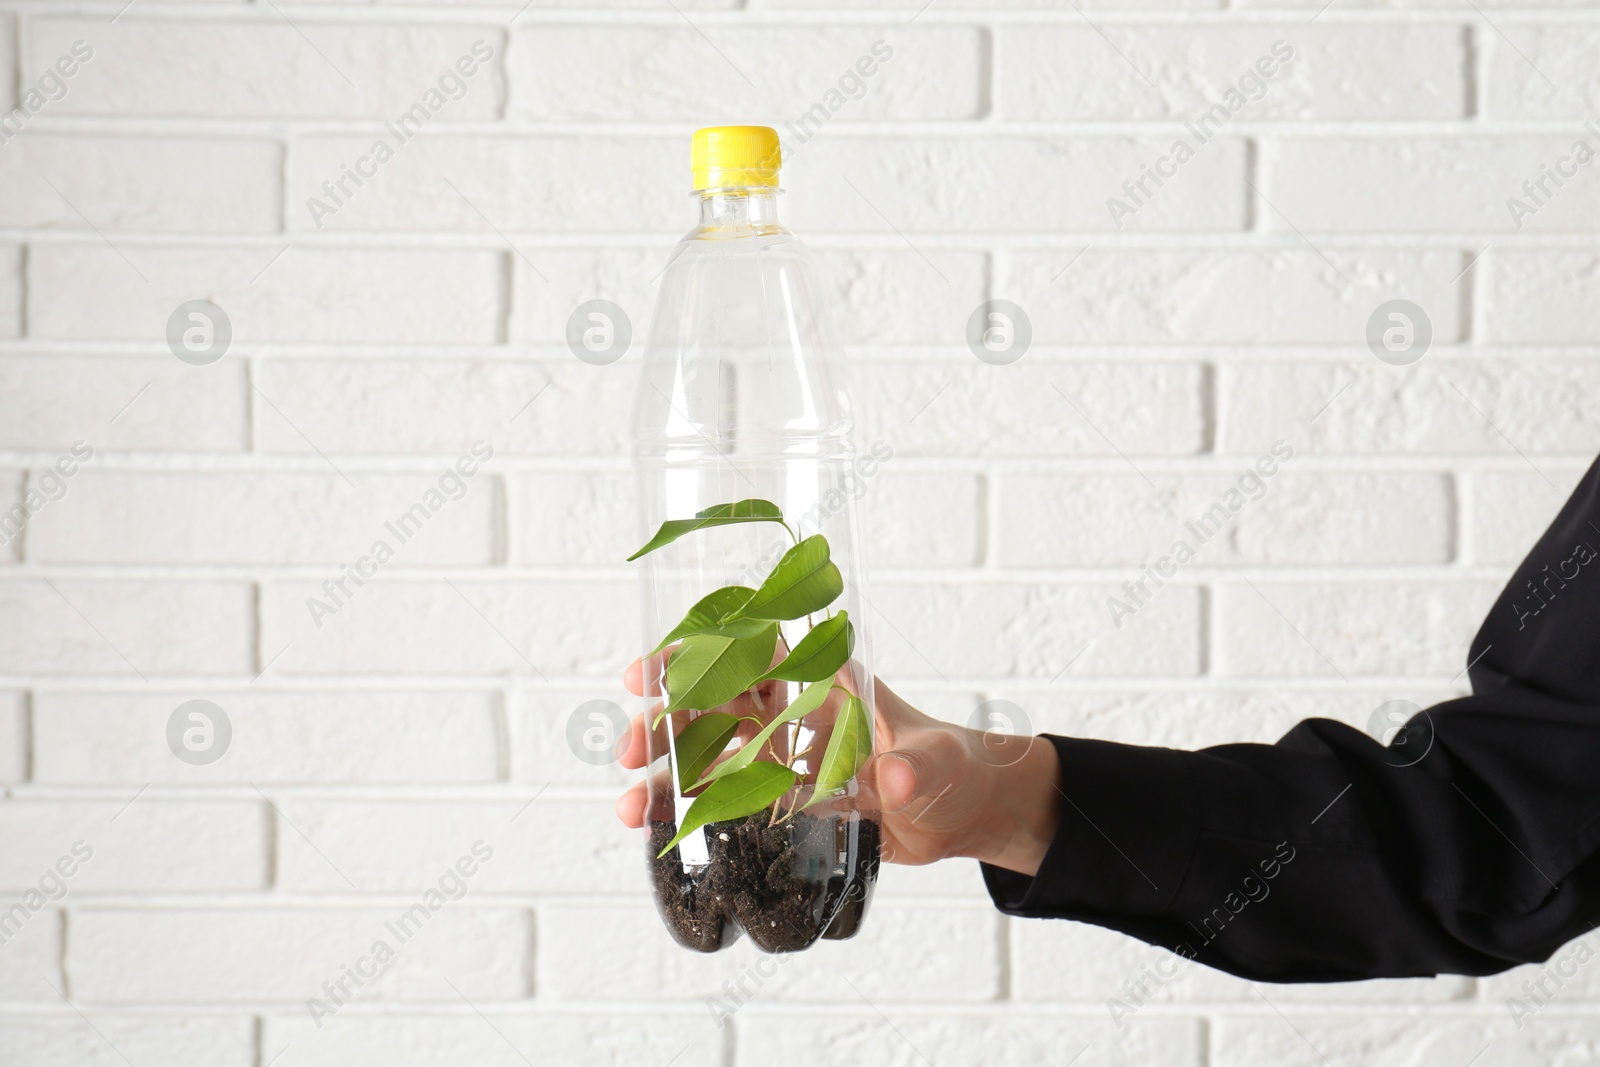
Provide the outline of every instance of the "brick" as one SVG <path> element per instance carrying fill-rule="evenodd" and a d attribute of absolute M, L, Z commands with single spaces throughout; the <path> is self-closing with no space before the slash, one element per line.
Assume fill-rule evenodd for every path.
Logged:
<path fill-rule="evenodd" d="M 1580 9 L 1592 7 L 1592 0 L 1488 0 L 1481 6 L 1506 9 Z M 1448 9 L 1453 7 L 1451 0 L 1406 0 L 1402 3 L 1390 3 L 1386 0 L 1341 0 L 1340 6 L 1348 9 L 1381 9 L 1389 7 L 1418 10 L 1443 8 Z M 1278 8 L 1318 10 L 1326 0 L 1243 0 L 1237 6 L 1241 8 Z"/>
<path fill-rule="evenodd" d="M 404 9 L 419 6 L 444 7 L 509 7 L 515 10 L 526 0 L 413 0 L 373 0 L 377 6 L 395 9 Z M 606 0 L 600 5 L 587 0 L 546 0 L 540 8 L 556 10 L 579 9 L 611 11 L 630 9 L 647 9 L 653 12 L 657 10 L 652 0 Z M 738 0 L 686 0 L 678 6 L 684 10 L 728 10 L 738 6 Z M 344 0 L 304 0 L 309 4 L 342 4 Z"/>
<path fill-rule="evenodd" d="M 1089 10 L 1215 10 L 1224 6 L 1222 0 L 1091 0 L 1079 6 Z M 1008 11 L 1018 9 L 1071 11 L 1074 0 L 962 0 L 961 10 L 981 10 Z M 835 10 L 834 0 L 770 0 L 767 6 L 779 8 Z M 915 13 L 925 0 L 880 0 L 873 6 L 883 10 L 905 10 Z"/>
<path fill-rule="evenodd" d="M 987 257 L 978 253 L 939 249 L 861 251 L 827 248 L 813 253 L 821 288 L 818 299 L 832 312 L 841 342 L 848 345 L 956 343 L 964 339 L 967 319 L 987 295 L 989 268 Z"/>
<path fill-rule="evenodd" d="M 726 112 L 774 116 L 781 132 L 819 106 L 832 123 L 892 118 L 897 121 L 978 118 L 983 112 L 987 42 L 981 30 L 957 26 L 852 25 L 847 27 L 709 25 L 697 27 L 669 25 L 609 28 L 603 49 L 592 49 L 593 31 L 587 27 L 546 25 L 514 33 L 506 68 L 513 90 L 508 112 L 529 121 L 703 120 L 706 99 L 718 99 Z M 838 82 L 881 40 L 893 51 L 853 100 L 839 92 Z M 685 190 L 689 184 L 686 165 L 680 175 Z"/>
<path fill-rule="evenodd" d="M 308 439 L 328 454 L 431 454 L 455 459 L 477 439 L 488 441 L 497 455 L 628 455 L 632 435 L 627 413 L 638 373 L 632 364 L 596 368 L 569 357 L 553 364 L 519 360 L 265 360 L 258 369 L 259 386 L 293 421 L 293 427 L 273 413 L 263 417 L 257 429 L 259 446 L 265 452 L 316 455 Z M 349 417 L 356 408 L 363 412 L 360 420 Z"/>
<path fill-rule="evenodd" d="M 126 1063 L 203 1063 L 217 1067 L 251 1067 L 254 1063 L 254 1021 L 247 1017 L 124 1016 L 94 1011 L 92 1027 L 63 1007 L 64 1014 L 52 1017 L 7 1017 L 5 1027 L 0 1030 L 0 1061 L 39 1067 L 126 1067 Z"/>
<path fill-rule="evenodd" d="M 883 864 L 873 898 L 876 903 L 896 904 L 931 898 L 968 901 L 983 904 L 991 901 L 982 879 L 980 867 L 975 861 L 955 860 L 918 866 L 906 866 L 898 864 Z"/>
<path fill-rule="evenodd" d="M 949 1003 L 976 1003 L 994 999 L 998 989 L 998 915 L 986 908 L 872 907 L 855 939 L 825 945 L 826 950 L 772 957 L 761 953 L 745 938 L 711 957 L 687 952 L 672 940 L 652 906 L 551 905 L 539 909 L 540 951 L 537 986 L 543 997 L 561 1001 L 673 1000 L 691 1002 L 699 1012 L 703 1000 L 726 997 L 723 982 L 745 980 L 746 988 L 758 988 L 752 1002 L 795 1001 L 860 1005 L 862 997 L 881 1003 L 935 999 Z M 859 992 L 839 980 L 847 974 Z M 887 957 L 896 961 L 892 968 L 881 965 Z"/>
<path fill-rule="evenodd" d="M 24 694 L 16 692 L 0 692 L 0 783 L 23 781 L 28 775 L 30 739 L 27 698 Z"/>
<path fill-rule="evenodd" d="M 279 1000 L 300 1007 L 308 997 L 323 997 L 322 982 L 340 978 L 343 968 L 370 954 L 376 941 L 386 941 L 394 955 L 387 968 L 358 991 L 357 1002 L 457 999 L 446 978 L 471 1000 L 513 1000 L 527 993 L 525 965 L 531 933 L 528 913 L 510 909 L 486 909 L 446 902 L 403 942 L 389 929 L 412 904 L 360 909 L 166 909 L 82 908 L 75 913 L 66 961 L 76 996 L 89 1000 L 122 1003 L 147 1003 L 173 1000 L 224 1003 Z M 252 961 L 249 967 L 238 966 L 241 957 Z"/>
<path fill-rule="evenodd" d="M 61 879 L 68 897 L 87 892 L 216 892 L 260 889 L 268 887 L 268 809 L 261 803 L 242 801 L 180 801 L 128 795 L 94 800 L 11 800 L 0 804 L 0 830 L 9 844 L 0 862 L 0 887 L 20 894 L 51 873 L 62 874 L 58 864 L 65 859 L 73 874 Z"/>
<path fill-rule="evenodd" d="M 479 841 L 494 852 L 467 881 L 469 894 L 506 894 L 647 894 L 646 850 L 641 831 L 626 829 L 618 822 L 609 801 L 565 801 L 542 797 L 489 803 L 408 801 L 340 802 L 287 801 L 279 804 L 284 815 L 305 837 L 291 830 L 279 833 L 278 884 L 290 892 L 341 892 L 347 888 L 340 871 L 365 892 L 416 895 L 432 887 Z"/>
<path fill-rule="evenodd" d="M 764 1015 L 754 1008 L 750 1018 L 741 1017 L 736 1029 L 741 1062 L 769 1064 L 773 1067 L 802 1067 L 819 1054 L 829 1063 L 870 1063 L 893 1067 L 916 1067 L 930 1063 L 1067 1063 L 1093 1049 L 1093 1063 L 1131 1067 L 1195 1067 L 1203 1062 L 1204 1043 L 1198 1021 L 1171 1018 L 1134 1022 L 1119 1030 L 1106 1018 L 1058 1018 L 1009 1012 L 1004 1016 L 972 1016 L 948 1012 L 896 1012 L 886 1018 L 867 1010 L 849 1013 Z M 808 1036 L 803 1046 L 793 1041 L 794 1027 Z"/>
<path fill-rule="evenodd" d="M 516 137 L 424 134 L 378 168 L 378 177 L 330 215 L 308 206 L 312 197 L 328 205 L 320 185 L 371 154 L 374 139 L 367 135 L 309 135 L 292 142 L 288 223 L 291 230 L 434 230 L 454 233 L 488 231 L 484 216 L 505 232 L 685 232 L 695 221 L 695 210 L 683 195 L 687 181 L 687 147 L 683 138 L 594 137 Z M 528 255 L 540 264 L 543 250 Z M 362 170 L 376 170 L 376 164 L 361 163 Z"/>
<path fill-rule="evenodd" d="M 1030 233 L 1061 231 L 1236 231 L 1248 226 L 1247 146 L 1242 139 L 1220 140 L 1203 148 L 1131 218 L 1114 218 L 1106 203 L 1110 197 L 1125 198 L 1123 183 L 1137 180 L 1172 150 L 1173 138 L 964 136 L 903 139 L 826 134 L 791 151 L 794 159 L 785 161 L 784 182 L 794 191 L 782 209 L 786 219 L 801 235 L 831 231 L 851 233 Z"/>
<path fill-rule="evenodd" d="M 239 583 L 192 581 L 182 584 L 153 582 L 51 579 L 54 589 L 43 581 L 0 582 L 0 674 L 74 674 L 136 678 L 140 673 L 229 674 L 248 671 L 252 663 L 252 601 L 249 586 Z"/>
<path fill-rule="evenodd" d="M 1137 475 L 1019 475 L 1000 479 L 997 550 L 1002 565 L 1019 567 L 1120 566 L 1142 568 L 1169 558 L 1180 542 L 1196 555 L 1189 566 L 1443 563 L 1452 559 L 1455 508 L 1449 479 L 1439 474 L 1295 472 L 1273 457 L 1274 477 L 1263 478 L 1250 461 L 1238 460 L 1205 477 L 1153 475 L 1154 488 Z M 1219 526 L 1217 504 L 1228 514 Z M 1098 517 L 1092 524 L 1080 521 L 1085 514 Z"/>
<path fill-rule="evenodd" d="M 495 563 L 498 481 L 474 462 L 475 477 L 464 478 L 448 464 L 437 473 L 410 475 L 355 474 L 353 487 L 337 474 L 225 474 L 89 471 L 80 474 L 63 500 L 41 511 L 29 524 L 28 554 L 34 562 L 217 564 L 355 564 L 381 543 L 394 553 L 384 569 L 432 565 L 469 565 Z"/>
<path fill-rule="evenodd" d="M 1213 589 L 1217 630 L 1216 673 L 1231 677 L 1454 676 L 1466 666 L 1468 646 L 1499 589 L 1483 583 L 1422 584 L 1415 582 L 1317 584 L 1258 582 L 1256 590 L 1244 585 L 1223 584 Z"/>
<path fill-rule="evenodd" d="M 1573 1008 L 1600 998 L 1600 968 L 1592 967 L 1598 940 L 1592 931 L 1555 950 L 1546 962 L 1517 967 L 1482 979 L 1484 1001 L 1505 1007 L 1508 1012 L 1535 1010 L 1543 1023 L 1545 1007 L 1558 1010 Z"/>
<path fill-rule="evenodd" d="M 518 563 L 614 566 L 625 560 L 648 535 L 636 529 L 635 478 L 631 473 L 605 471 L 577 473 L 537 473 L 510 480 L 511 560 Z M 883 472 L 882 465 L 894 463 L 892 457 L 876 467 L 871 477 L 857 476 L 862 489 L 853 509 L 861 524 L 864 553 L 872 566 L 964 566 L 976 563 L 982 546 L 983 494 L 979 479 L 970 475 L 901 471 Z M 857 455 L 867 456 L 871 446 L 862 441 Z"/>
<path fill-rule="evenodd" d="M 316 628 L 305 602 L 324 593 L 310 582 L 271 583 L 261 593 L 263 648 L 289 648 L 275 669 L 280 675 L 363 674 L 506 674 L 554 677 L 590 674 L 612 677 L 619 666 L 638 656 L 634 582 L 596 581 L 538 582 L 456 580 L 452 586 L 442 581 L 391 581 L 367 585 Z"/>
<path fill-rule="evenodd" d="M 16 80 L 15 50 L 16 34 L 16 23 L 11 15 L 0 17 L 0 106 L 9 113 L 17 103 L 15 92 Z"/>
<path fill-rule="evenodd" d="M 0 949 L 6 964 L 0 968 L 0 998 L 8 1000 L 49 1002 L 52 1006 L 60 1003 L 59 991 L 64 989 L 62 970 L 62 912 L 47 906 L 30 914 L 21 925 L 8 925 Z M 0 895 L 0 909 L 8 912 L 23 899 L 21 895 Z"/>
<path fill-rule="evenodd" d="M 335 210 L 320 185 L 373 153 L 371 136 L 314 135 L 293 142 L 288 223 L 294 230 L 486 230 L 483 215 L 508 232 L 685 232 L 694 221 L 692 205 L 684 200 L 685 146 L 681 138 L 593 137 L 518 138 L 426 134 L 381 166 L 361 164 L 379 176 Z M 912 141 L 829 133 L 804 142 L 790 134 L 784 179 L 794 192 L 781 202 L 781 216 L 801 234 L 836 232 L 967 232 L 1119 229 L 1105 201 L 1171 149 L 1171 139 L 1095 138 L 924 138 Z M 1136 214 L 1133 229 L 1240 229 L 1247 221 L 1244 141 L 1231 140 L 1206 148 L 1148 211 Z M 1009 199 L 983 195 L 999 185 L 1014 185 L 1022 176 L 1048 192 L 1024 221 Z M 969 192 L 952 203 L 952 179 Z M 568 176 L 580 168 L 594 179 L 575 183 Z"/>
<path fill-rule="evenodd" d="M 491 1006 L 484 1013 L 488 1020 L 470 1016 L 421 1015 L 416 1013 L 379 1018 L 344 1015 L 325 1021 L 321 1029 L 306 1016 L 267 1017 L 264 1022 L 263 1044 L 268 1056 L 285 1047 L 292 1048 L 296 1067 L 387 1067 L 413 1059 L 512 1067 L 515 1063 L 650 1063 L 660 1056 L 669 1040 L 684 1062 L 711 1067 L 724 1067 L 723 1037 L 707 1011 L 658 1013 L 631 1007 L 608 1014 L 591 1010 L 579 1011 L 563 1006 L 559 1013 L 496 1013 Z"/>
<path fill-rule="evenodd" d="M 1110 597 L 1123 595 L 1115 586 L 1018 583 L 909 584 L 881 581 L 874 584 L 869 622 L 873 629 L 877 672 L 887 677 L 987 678 L 1013 676 L 1053 679 L 1081 653 L 1082 658 L 1072 669 L 1077 676 L 1155 677 L 1192 675 L 1200 672 L 1204 653 L 1200 643 L 1200 592 L 1193 586 L 1167 585 L 1146 608 L 1116 627 L 1107 604 Z"/>
<path fill-rule="evenodd" d="M 1454 688 L 1415 687 L 1405 691 L 1347 690 L 1306 691 L 1286 689 L 1151 693 L 1030 688 L 1022 684 L 997 688 L 993 696 L 1016 706 L 1004 710 L 1019 721 L 1015 732 L 1093 738 L 1126 744 L 1147 745 L 1192 750 L 1232 743 L 1274 743 L 1297 724 L 1309 718 L 1333 719 L 1365 732 L 1374 710 L 1391 699 L 1407 699 L 1424 708 L 1465 694 L 1467 683 L 1463 677 Z"/>
<path fill-rule="evenodd" d="M 1600 256 L 1587 251 L 1527 250 L 1498 250 L 1487 257 L 1483 315 L 1488 340 L 1499 343 L 1592 344 L 1600 340 L 1600 327 L 1592 310 L 1600 299 Z"/>
<path fill-rule="evenodd" d="M 579 759 L 566 741 L 569 721 L 579 714 L 578 709 L 591 700 L 610 700 L 629 718 L 646 711 L 646 701 L 628 694 L 622 687 L 620 671 L 614 671 L 611 678 L 582 689 L 519 690 L 513 694 L 510 709 L 511 776 L 514 781 L 539 785 L 607 786 L 620 791 L 639 777 L 636 772 L 624 770 L 613 761 L 597 765 Z M 593 719 L 579 718 L 587 726 L 594 726 Z"/>
<path fill-rule="evenodd" d="M 1285 218 L 1304 231 L 1459 232 L 1464 229 L 1507 232 L 1554 233 L 1600 228 L 1600 181 L 1572 180 L 1529 216 L 1526 211 L 1537 206 L 1520 186 L 1541 176 L 1541 165 L 1553 166 L 1570 153 L 1574 140 L 1569 136 L 1542 137 L 1358 139 L 1312 138 L 1272 142 L 1263 148 L 1268 196 L 1282 215 L 1269 209 L 1262 217 L 1269 229 L 1292 233 Z M 1523 204 L 1514 213 L 1507 202 L 1514 197 Z"/>
<path fill-rule="evenodd" d="M 421 690 L 370 693 L 345 692 L 75 693 L 45 690 L 34 694 L 35 777 L 39 782 L 138 786 L 146 783 L 399 784 L 418 785 L 490 782 L 499 779 L 499 709 L 494 693 Z M 167 722 L 179 705 L 198 696 L 213 700 L 228 713 L 233 732 L 227 755 L 212 764 L 197 767 L 176 760 L 166 743 Z"/>
<path fill-rule="evenodd" d="M 22 332 L 23 276 L 21 249 L 16 245 L 0 244 L 0 339 L 20 337 Z"/>
<path fill-rule="evenodd" d="M 7 418 L 0 421 L 0 448 L 67 452 L 80 440 L 97 451 L 192 452 L 237 452 L 247 447 L 249 389 L 242 362 L 227 359 L 207 367 L 189 366 L 169 356 L 157 359 L 55 355 L 18 355 L 0 359 L 0 392 L 13 401 Z"/>
<path fill-rule="evenodd" d="M 1153 1005 L 1241 1002 L 1261 1006 L 1252 983 L 1106 929 L 1086 924 L 1057 922 L 1011 924 L 1014 994 L 1019 1001 L 1055 1004 L 1077 1002 L 1099 1006 L 1108 1025 L 1115 1005 L 1124 1024 L 1132 1027 L 1147 1020 L 1135 996 L 1138 990 Z M 1456 975 L 1433 979 L 1395 980 L 1358 983 L 1267 986 L 1272 1001 L 1358 1003 L 1432 1003 L 1468 999 L 1473 988 L 1470 980 Z M 1271 882 L 1261 902 L 1271 899 Z M 1264 846 L 1263 855 L 1270 855 L 1272 846 Z"/>
<path fill-rule="evenodd" d="M 1600 438 L 1600 417 L 1584 399 L 1600 387 L 1600 373 L 1591 362 L 1576 360 L 1500 360 L 1488 358 L 1459 361 L 1427 356 L 1410 368 L 1395 368 L 1361 357 L 1346 363 L 1221 364 L 1217 367 L 1218 449 L 1242 455 L 1258 455 L 1281 437 L 1305 455 L 1488 454 L 1523 462 L 1516 452 L 1535 458 L 1541 453 L 1593 453 Z"/>
<path fill-rule="evenodd" d="M 1296 50 L 1290 64 L 1278 67 L 1255 102 L 1242 95 L 1233 120 L 1417 119 L 1462 117 L 1466 112 L 1465 37 L 1460 28 L 1451 26 L 1285 28 L 1237 25 L 1210 27 L 1117 26 L 1106 29 L 1066 25 L 1009 27 L 999 30 L 996 47 L 1007 59 L 998 69 L 997 95 L 1004 117 L 1012 119 L 1195 119 L 1227 95 L 1281 39 Z"/>
<path fill-rule="evenodd" d="M 1486 471 L 1465 475 L 1467 560 L 1475 564 L 1514 566 L 1524 559 L 1554 518 L 1581 477 L 1582 470 L 1544 464 L 1541 468 L 1554 484 L 1547 483 L 1539 473 L 1525 467 L 1519 471 Z"/>
<path fill-rule="evenodd" d="M 518 9 L 525 0 L 426 0 L 374 0 L 376 5 L 393 9 L 404 9 L 419 6 L 444 7 L 494 7 Z M 605 11 L 643 9 L 658 11 L 652 0 L 605 0 L 600 5 L 586 0 L 546 0 L 541 5 L 542 9 L 562 10 L 569 9 L 600 10 Z M 738 6 L 738 0 L 686 0 L 678 6 L 684 10 L 728 10 Z M 344 0 L 304 0 L 309 4 L 342 4 Z"/>
<path fill-rule="evenodd" d="M 395 120 L 422 99 L 476 42 L 482 40 L 496 55 L 466 82 L 466 93 L 434 110 L 429 124 L 498 118 L 503 91 L 499 57 L 504 51 L 503 32 L 490 26 L 349 24 L 303 19 L 290 23 L 265 13 L 252 20 L 145 19 L 134 13 L 110 27 L 98 19 L 48 17 L 32 20 L 22 46 L 24 80 L 32 79 L 81 38 L 93 44 L 94 55 L 70 83 L 71 91 L 52 107 L 56 114 L 177 116 L 287 119 L 356 118 Z"/>
<path fill-rule="evenodd" d="M 211 299 L 230 317 L 234 344 L 279 341 L 438 343 L 493 343 L 499 339 L 502 255 L 489 250 L 327 249 L 292 248 L 273 264 L 277 250 L 266 246 L 189 248 L 140 246 L 126 250 L 132 265 L 114 249 L 98 244 L 36 245 L 29 256 L 29 329 L 32 336 L 77 339 L 127 339 L 164 343 L 168 319 L 179 305 L 193 299 Z"/>
<path fill-rule="evenodd" d="M 968 316 L 986 296 L 987 258 L 983 253 L 936 249 L 897 249 L 867 250 L 829 248 L 812 250 L 820 302 L 828 307 L 843 344 L 962 343 Z M 649 322 L 656 302 L 651 287 L 673 254 L 665 246 L 659 250 L 540 250 L 529 255 L 544 279 L 525 269 L 520 271 L 512 333 L 515 340 L 564 344 L 568 319 L 580 304 L 599 297 L 620 305 L 632 324 L 634 343 L 642 351 L 645 325 Z"/>
<path fill-rule="evenodd" d="M 1592 102 L 1600 88 L 1600 75 L 1591 59 L 1595 48 L 1600 45 L 1600 27 L 1570 22 L 1557 25 L 1510 24 L 1503 28 L 1504 40 L 1496 33 L 1495 46 L 1488 54 L 1485 75 L 1485 116 L 1497 120 L 1574 120 L 1573 136 L 1582 137 L 1598 148 L 1594 138 L 1576 128 L 1578 123 L 1594 118 Z"/>
<path fill-rule="evenodd" d="M 22 513 L 14 513 L 12 509 L 22 504 L 25 498 L 25 475 L 20 472 L 0 472 L 0 565 L 19 562 L 25 540 L 23 535 L 30 517 L 25 506 Z"/>
<path fill-rule="evenodd" d="M 1085 344 L 1365 344 L 1367 319 L 1379 304 L 1399 294 L 1425 300 L 1434 328 L 1434 344 L 1445 344 L 1459 338 L 1459 289 L 1448 284 L 1465 263 L 1456 252 L 1293 248 L 1266 250 L 1186 250 L 1104 249 L 1092 247 L 1074 263 L 1072 251 L 1019 251 L 1006 257 L 996 294 L 1017 302 L 1031 318 L 1034 343 Z"/>
<path fill-rule="evenodd" d="M 857 511 L 862 524 L 863 556 L 872 567 L 911 567 L 970 566 L 979 563 L 984 548 L 985 494 L 978 476 L 902 470 L 884 472 L 878 479 L 866 482 Z"/>
<path fill-rule="evenodd" d="M 635 479 L 630 472 L 605 470 L 573 472 L 533 472 L 508 478 L 509 557 L 512 562 L 539 565 L 561 565 L 616 566 L 643 543 L 636 530 Z"/>
<path fill-rule="evenodd" d="M 898 456 L 1099 456 L 1188 455 L 1204 448 L 1206 428 L 1202 400 L 1203 376 L 1198 366 L 1175 363 L 1076 363 L 1069 366 L 1025 361 L 1005 367 L 991 367 L 973 360 L 956 364 L 890 362 L 858 364 L 854 370 L 855 394 L 862 399 L 863 425 L 859 440 L 886 442 Z"/>
<path fill-rule="evenodd" d="M 528 254 L 529 263 L 518 260 L 513 311 L 509 329 L 513 340 L 565 346 L 568 321 L 580 305 L 595 299 L 607 299 L 621 308 L 633 336 L 623 362 L 611 368 L 591 367 L 591 378 L 606 370 L 622 371 L 632 380 L 638 352 L 642 352 L 655 303 L 654 284 L 675 251 L 664 242 L 656 249 L 610 248 L 591 249 L 539 248 Z M 579 364 L 574 356 L 569 362 Z"/>
<path fill-rule="evenodd" d="M 1600 1027 L 1588 1020 L 1540 1016 L 1537 1025 L 1526 1025 L 1519 1031 L 1509 1014 L 1499 1009 L 1478 1017 L 1441 1018 L 1364 1013 L 1356 1017 L 1320 1015 L 1308 1010 L 1288 1011 L 1283 1018 L 1265 1012 L 1257 1018 L 1221 1019 L 1216 1025 L 1214 1063 L 1226 1067 L 1272 1063 L 1290 1067 L 1311 1067 L 1329 1062 L 1467 1062 L 1477 1054 L 1487 1063 L 1557 1063 L 1582 1057 L 1600 1038 Z"/>
<path fill-rule="evenodd" d="M 282 147 L 273 141 L 248 138 L 115 137 L 103 135 L 66 135 L 29 130 L 0 152 L 0 179 L 13 193 L 0 204 L 0 226 L 78 230 L 158 230 L 170 232 L 278 232 L 280 225 Z"/>

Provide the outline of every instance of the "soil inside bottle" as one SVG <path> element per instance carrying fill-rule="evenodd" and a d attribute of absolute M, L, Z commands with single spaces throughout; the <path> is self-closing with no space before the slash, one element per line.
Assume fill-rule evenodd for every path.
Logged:
<path fill-rule="evenodd" d="M 771 826 L 769 810 L 708 826 L 709 864 L 685 869 L 676 848 L 657 860 L 655 855 L 677 830 L 672 823 L 652 821 L 648 844 L 656 899 L 669 930 L 681 945 L 709 953 L 732 943 L 743 929 L 757 946 L 768 952 L 802 951 L 820 938 L 842 939 L 852 936 L 860 926 L 878 871 L 879 825 L 868 818 L 816 817 L 803 813 Z M 851 825 L 858 826 L 854 848 L 848 839 Z"/>

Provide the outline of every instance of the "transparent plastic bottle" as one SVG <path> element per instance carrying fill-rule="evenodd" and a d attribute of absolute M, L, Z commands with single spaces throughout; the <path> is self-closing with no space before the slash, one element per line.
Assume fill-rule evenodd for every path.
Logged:
<path fill-rule="evenodd" d="M 641 545 L 670 520 L 687 520 L 719 506 L 752 501 L 775 505 L 785 520 L 729 522 L 692 530 L 640 557 L 644 632 L 649 647 L 670 634 L 706 595 L 732 586 L 767 594 L 769 575 L 821 534 L 838 574 L 838 596 L 828 607 L 775 623 L 772 663 L 781 666 L 814 628 L 844 612 L 853 641 L 839 669 L 820 683 L 770 679 L 722 704 L 671 711 L 651 733 L 646 828 L 648 870 L 663 920 L 679 943 L 707 953 L 728 946 L 744 931 L 767 952 L 798 951 L 820 939 L 853 937 L 864 917 L 878 870 L 878 825 L 856 778 L 872 751 L 872 678 L 856 504 L 871 463 L 854 451 L 842 355 L 807 249 L 777 221 L 778 136 L 767 127 L 716 127 L 696 133 L 693 154 L 699 222 L 677 245 L 662 275 L 633 413 Z M 663 854 L 710 786 L 699 782 L 759 741 L 754 761 L 788 769 L 795 783 L 766 808 L 692 829 Z M 734 716 L 737 731 L 714 759 L 695 775 L 698 747 L 684 751 L 690 723 L 712 714 Z M 647 716 L 677 699 L 670 670 L 646 667 Z M 803 692 L 815 710 L 756 735 L 799 705 Z"/>

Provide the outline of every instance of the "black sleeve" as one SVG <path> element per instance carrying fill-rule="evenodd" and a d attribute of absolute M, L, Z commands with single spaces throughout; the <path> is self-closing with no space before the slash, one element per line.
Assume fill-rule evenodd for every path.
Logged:
<path fill-rule="evenodd" d="M 1114 929 L 1236 975 L 1271 981 L 1328 981 L 1449 974 L 1483 975 L 1539 960 L 1600 922 L 1600 499 L 1600 465 L 1597 461 L 1498 599 L 1468 652 L 1473 694 L 1415 714 L 1387 748 L 1349 726 L 1320 718 L 1302 722 L 1275 744 L 1230 744 L 1192 752 L 1054 737 L 1065 781 L 1060 827 L 1036 877 L 985 866 L 982 873 L 997 908 L 1018 916 L 1076 919 Z"/>

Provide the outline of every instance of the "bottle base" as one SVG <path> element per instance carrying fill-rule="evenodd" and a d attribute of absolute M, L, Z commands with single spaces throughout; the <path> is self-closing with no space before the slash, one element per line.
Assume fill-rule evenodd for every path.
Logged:
<path fill-rule="evenodd" d="M 803 813 L 771 826 L 769 810 L 707 827 L 709 863 L 686 868 L 676 848 L 658 860 L 655 855 L 677 830 L 671 822 L 651 822 L 648 843 L 653 885 L 660 914 L 675 940 L 686 948 L 711 953 L 734 943 L 743 932 L 763 951 L 777 953 L 801 951 L 823 938 L 841 940 L 853 936 L 861 926 L 878 870 L 878 824 L 857 816 L 816 817 Z"/>

